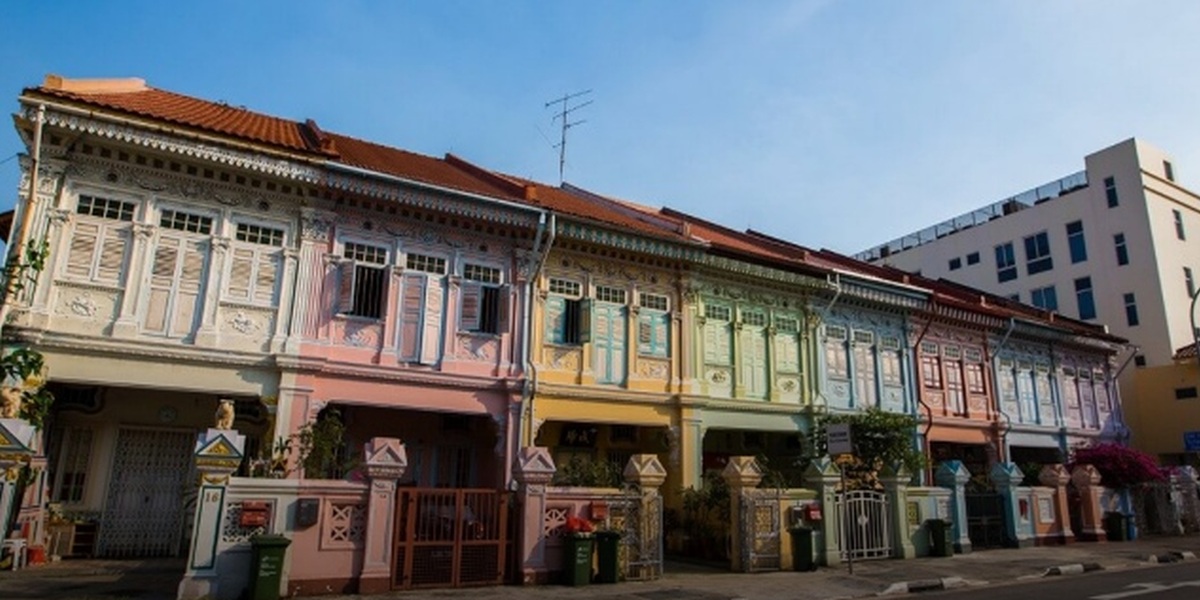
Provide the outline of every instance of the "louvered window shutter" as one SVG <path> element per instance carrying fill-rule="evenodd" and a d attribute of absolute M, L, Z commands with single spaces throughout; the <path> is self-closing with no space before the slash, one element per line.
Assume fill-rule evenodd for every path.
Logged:
<path fill-rule="evenodd" d="M 545 303 L 545 319 L 544 340 L 546 343 L 561 344 L 565 342 L 566 324 L 566 299 L 559 296 L 551 296 L 546 298 Z"/>
<path fill-rule="evenodd" d="M 592 338 L 593 320 L 593 316 L 594 312 L 592 299 L 585 299 L 580 301 L 580 305 L 578 326 L 578 343 L 582 344 L 590 342 Z"/>
<path fill-rule="evenodd" d="M 638 317 L 638 323 L 637 346 L 639 354 L 649 355 L 653 354 L 654 324 L 654 315 L 643 311 Z"/>
<path fill-rule="evenodd" d="M 421 325 L 425 293 L 426 276 L 414 274 L 405 274 L 402 281 L 400 316 L 399 320 L 400 352 L 401 360 L 412 362 L 417 361 L 420 355 L 420 345 Z"/>
<path fill-rule="evenodd" d="M 252 278 L 255 259 L 255 251 L 248 249 L 238 248 L 233 250 L 227 292 L 228 297 L 233 300 L 249 301 L 251 297 Z"/>
<path fill-rule="evenodd" d="M 206 243 L 199 240 L 188 240 L 183 244 L 184 252 L 182 268 L 180 272 L 180 290 L 188 292 L 198 292 L 203 285 L 204 267 L 206 255 Z"/>
<path fill-rule="evenodd" d="M 92 223 L 77 222 L 71 240 L 67 258 L 66 273 L 74 277 L 86 278 L 90 277 L 94 254 L 100 232 L 100 227 Z"/>
<path fill-rule="evenodd" d="M 102 243 L 95 278 L 100 281 L 115 283 L 120 282 L 131 235 L 131 231 L 127 228 L 120 229 L 108 227 L 103 230 Z"/>
<path fill-rule="evenodd" d="M 481 305 L 483 288 L 480 284 L 473 282 L 464 282 L 461 287 L 461 304 L 460 327 L 460 331 L 478 331 L 480 328 L 481 312 Z"/>
<path fill-rule="evenodd" d="M 254 293 L 253 299 L 257 304 L 276 305 L 276 293 L 282 261 L 282 256 L 277 252 L 272 253 L 260 252 L 258 258 L 257 270 L 255 274 Z"/>
<path fill-rule="evenodd" d="M 420 362 L 424 364 L 436 364 L 440 357 L 441 335 L 444 293 L 441 279 L 429 278 L 426 283 L 425 296 L 422 325 Z"/>
<path fill-rule="evenodd" d="M 179 253 L 180 239 L 164 235 L 159 238 L 155 251 L 152 273 L 152 286 L 170 288 L 174 280 L 176 266 L 178 261 Z"/>
<path fill-rule="evenodd" d="M 499 334 L 503 334 L 509 331 L 510 325 L 509 313 L 511 305 L 511 300 L 512 288 L 506 285 L 497 289 L 498 300 L 497 303 L 497 324 L 495 333 Z"/>
<path fill-rule="evenodd" d="M 351 260 L 345 260 L 339 263 L 338 270 L 338 280 L 339 290 L 337 312 L 345 314 L 353 314 L 354 306 L 355 274 L 355 263 Z"/>

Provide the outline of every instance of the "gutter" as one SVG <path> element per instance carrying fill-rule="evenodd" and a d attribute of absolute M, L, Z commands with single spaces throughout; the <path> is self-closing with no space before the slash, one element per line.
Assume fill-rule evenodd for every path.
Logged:
<path fill-rule="evenodd" d="M 922 366 L 914 360 L 913 369 L 914 387 L 916 391 L 916 399 L 920 408 L 924 409 L 926 416 L 926 423 L 924 429 L 921 433 L 922 452 L 927 456 L 931 456 L 931 443 L 928 437 L 933 425 L 933 410 L 924 400 L 924 383 L 920 373 Z M 918 351 L 923 340 L 929 330 L 936 315 L 936 297 L 931 297 L 931 307 L 929 318 L 922 327 L 921 332 L 912 347 L 912 355 L 915 359 L 919 356 Z M 934 476 L 932 464 L 930 462 L 925 471 L 925 475 L 930 483 L 934 481 Z"/>
<path fill-rule="evenodd" d="M 1128 357 L 1114 375 L 1110 377 L 1107 383 L 1110 401 L 1117 396 L 1116 392 L 1119 390 L 1117 382 L 1124 371 L 1137 355 L 1141 347 L 1131 344 L 1126 347 L 1132 351 Z M 1121 431 L 1119 436 L 1125 444 L 1131 437 L 1131 431 L 1126 422 L 1123 407 L 1123 399 L 1119 402 L 1115 403 L 1115 412 L 1120 414 Z"/>
<path fill-rule="evenodd" d="M 30 171 L 29 188 L 25 204 L 21 210 L 21 219 L 17 229 L 9 236 L 11 242 L 8 248 L 3 296 L 0 300 L 0 330 L 7 321 L 14 286 L 13 277 L 19 273 L 8 270 L 8 266 L 19 266 L 23 257 L 27 234 L 32 221 L 34 204 L 38 194 L 40 157 L 46 109 L 45 104 L 39 104 L 34 123 L 34 132 Z"/>
<path fill-rule="evenodd" d="M 993 397 L 996 403 L 997 414 L 1004 418 L 1005 424 L 1003 428 L 999 430 L 1001 438 L 1001 446 L 1002 454 L 1001 458 L 1005 460 L 1009 458 L 1007 436 L 1012 426 L 1012 420 L 1010 415 L 1004 411 L 1002 402 L 997 393 L 995 382 L 998 378 L 998 368 L 995 361 L 997 357 L 996 354 L 1005 347 L 1016 326 L 1016 317 L 1010 317 L 1007 331 L 1001 341 L 994 349 L 989 348 L 989 361 L 992 366 L 992 387 Z"/>
<path fill-rule="evenodd" d="M 500 199 L 401 177 L 364 168 L 328 160 L 321 164 L 328 168 L 366 177 L 374 178 L 455 196 L 464 197 L 517 210 L 545 215 L 548 210 L 534 206 Z"/>

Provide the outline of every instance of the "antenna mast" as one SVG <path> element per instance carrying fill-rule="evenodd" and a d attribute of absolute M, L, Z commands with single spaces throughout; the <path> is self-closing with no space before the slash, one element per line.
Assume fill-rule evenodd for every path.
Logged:
<path fill-rule="evenodd" d="M 568 120 L 569 114 L 593 103 L 592 99 L 571 105 L 569 101 L 591 93 L 591 89 L 569 94 L 545 103 L 545 109 L 557 104 L 561 104 L 561 109 L 552 117 L 552 123 L 561 119 L 561 129 L 560 142 L 552 147 L 559 149 L 559 164 L 560 186 L 563 182 L 564 178 L 566 139 L 567 130 L 577 125 L 583 124 L 587 120 L 580 120 L 572 122 Z"/>

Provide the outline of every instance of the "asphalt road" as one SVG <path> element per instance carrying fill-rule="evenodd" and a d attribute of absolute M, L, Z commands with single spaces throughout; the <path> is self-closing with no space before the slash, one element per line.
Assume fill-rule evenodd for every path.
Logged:
<path fill-rule="evenodd" d="M 959 599 L 982 600 L 1027 600 L 1046 598 L 1057 600 L 1195 600 L 1200 597 L 1200 561 L 1190 561 L 1170 565 L 1087 574 L 1040 578 L 1016 585 L 976 587 L 922 595 L 941 600 Z"/>

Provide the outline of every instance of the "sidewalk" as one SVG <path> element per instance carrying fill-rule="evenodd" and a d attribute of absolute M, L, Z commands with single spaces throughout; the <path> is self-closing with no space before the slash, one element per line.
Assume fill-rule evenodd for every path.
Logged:
<path fill-rule="evenodd" d="M 983 551 L 946 558 L 857 562 L 852 577 L 843 565 L 840 569 L 825 568 L 809 573 L 783 572 L 736 574 L 684 563 L 668 562 L 665 577 L 656 581 L 574 587 L 556 586 L 522 587 L 516 586 L 401 592 L 370 596 L 324 596 L 331 600 L 444 600 L 451 597 L 466 600 L 704 600 L 828 599 L 874 596 L 888 590 L 904 592 L 903 582 L 937 582 L 946 578 L 960 585 L 993 585 L 1038 578 L 1054 567 L 1091 564 L 1108 570 L 1150 566 L 1149 557 L 1188 552 L 1200 554 L 1200 536 L 1158 537 L 1123 543 L 1079 543 L 1063 546 Z M 6 600 L 43 599 L 107 599 L 168 600 L 174 597 L 183 563 L 177 560 L 147 560 L 139 561 L 67 561 L 14 572 L 0 572 L 0 597 Z"/>

